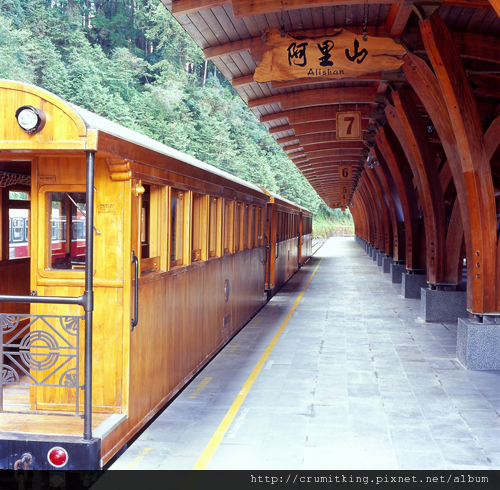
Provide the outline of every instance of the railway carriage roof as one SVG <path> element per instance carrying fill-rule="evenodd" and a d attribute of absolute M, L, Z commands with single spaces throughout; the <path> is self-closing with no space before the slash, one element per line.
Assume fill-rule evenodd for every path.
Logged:
<path fill-rule="evenodd" d="M 281 200 L 282 201 L 292 206 L 308 212 L 312 214 L 312 212 L 308 209 L 293 202 L 279 195 L 269 191 L 269 193 L 270 197 Z"/>
<path fill-rule="evenodd" d="M 183 153 L 137 132 L 84 109 L 78 106 L 68 103 L 71 108 L 75 110 L 89 129 L 96 129 L 129 142 L 183 162 L 210 173 L 215 174 L 265 195 L 265 194 L 258 186 L 237 177 L 215 167 Z"/>

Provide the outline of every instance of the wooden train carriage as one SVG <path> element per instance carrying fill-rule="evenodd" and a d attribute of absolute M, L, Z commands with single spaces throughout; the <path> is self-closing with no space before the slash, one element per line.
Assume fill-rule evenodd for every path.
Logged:
<path fill-rule="evenodd" d="M 312 243 L 311 237 L 312 231 L 308 225 L 312 215 L 309 211 L 273 193 L 269 193 L 270 199 L 267 214 L 267 229 L 269 233 L 270 252 L 266 270 L 266 286 L 269 296 L 273 296 L 290 278 L 311 255 Z M 302 219 L 305 215 L 306 230 L 309 236 L 302 235 Z"/>
<path fill-rule="evenodd" d="M 78 243 L 78 225 L 93 210 L 93 286 L 92 399 L 93 457 L 105 464 L 166 402 L 176 394 L 225 343 L 265 304 L 264 273 L 266 204 L 270 198 L 261 189 L 152 140 L 63 101 L 41 89 L 15 82 L 0 81 L 0 105 L 3 109 L 0 133 L 0 171 L 12 178 L 13 185 L 2 187 L 1 294 L 49 297 L 81 297 L 85 289 L 85 247 Z M 2 346 L 5 356 L 18 361 L 32 381 L 24 401 L 28 415 L 9 414 L 9 381 L 4 379 L 4 412 L 0 414 L 0 430 L 11 432 L 37 433 L 37 440 L 57 442 L 57 433 L 78 446 L 82 429 L 81 419 L 57 414 L 83 409 L 82 398 L 76 396 L 84 382 L 84 335 L 81 306 L 38 303 L 29 305 L 3 302 L 0 312 L 29 315 L 44 325 L 9 325 L 10 335 L 18 335 L 18 342 Z M 5 223 L 14 197 L 23 189 L 29 197 L 22 205 L 30 208 L 29 224 L 30 234 L 29 258 L 9 259 Z M 293 210 L 294 233 L 282 234 L 278 250 L 293 266 L 278 263 L 287 278 L 297 266 L 297 248 L 287 244 L 297 229 L 297 209 L 276 199 L 277 211 Z M 51 338 L 67 348 L 71 344 L 80 357 L 50 356 L 46 350 Z M 37 331 L 38 341 L 30 343 L 31 357 L 24 355 L 25 365 L 11 352 L 22 349 L 20 338 Z M 94 205 L 87 207 L 88 154 L 94 155 Z M 30 124 L 19 109 L 27 108 L 40 118 L 39 127 L 30 132 L 21 126 Z M 79 469 L 70 449 L 67 469 Z M 51 315 L 63 315 L 58 332 Z M 2 460 L 3 467 L 12 467 L 14 455 Z M 84 469 L 96 463 L 80 457 Z M 30 442 L 16 449 L 18 453 L 30 449 Z M 4 368 L 20 372 L 19 364 Z M 50 372 L 41 368 L 50 363 Z M 38 467 L 48 468 L 45 460 Z"/>
<path fill-rule="evenodd" d="M 312 252 L 312 226 L 313 216 L 312 212 L 305 208 L 301 207 L 300 218 L 300 251 L 299 255 L 300 259 L 300 264 L 302 264 L 311 256 Z"/>

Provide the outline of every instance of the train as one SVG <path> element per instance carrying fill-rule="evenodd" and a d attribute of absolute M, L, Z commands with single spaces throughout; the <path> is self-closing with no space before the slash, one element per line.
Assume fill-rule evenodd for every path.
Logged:
<path fill-rule="evenodd" d="M 30 256 L 29 245 L 29 223 L 28 210 L 22 209 L 13 209 L 8 219 L 9 255 L 9 259 L 25 258 Z M 66 222 L 58 219 L 51 220 L 51 229 L 53 256 L 56 260 L 65 258 L 65 252 L 64 248 L 66 241 Z M 81 218 L 71 224 L 71 245 L 73 249 L 72 255 L 76 257 L 83 257 L 85 250 L 84 246 L 85 240 L 85 221 Z"/>
<path fill-rule="evenodd" d="M 1 219 L 0 302 L 2 381 L 0 388 L 0 468 L 29 469 L 100 470 L 223 348 L 312 255 L 312 213 L 303 207 L 61 99 L 39 87 L 1 79 L 0 186 Z M 22 202 L 12 197 L 15 190 L 28 196 Z M 23 253 L 11 252 L 17 243 Z"/>

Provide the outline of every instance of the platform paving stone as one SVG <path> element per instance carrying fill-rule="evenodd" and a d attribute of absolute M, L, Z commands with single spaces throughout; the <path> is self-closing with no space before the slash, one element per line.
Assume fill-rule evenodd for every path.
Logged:
<path fill-rule="evenodd" d="M 352 238 L 332 238 L 316 254 L 157 418 L 113 465 L 110 469 L 192 469 L 196 463 L 315 268 L 322 261 L 306 292 L 255 380 L 208 465 L 206 469 L 305 470 L 420 470 L 500 469 L 500 371 L 467 372 L 456 360 L 456 324 L 424 323 L 420 317 L 420 299 L 402 299 L 400 284 L 391 284 L 390 279 Z M 200 390 L 200 383 L 207 378 L 213 378 Z"/>

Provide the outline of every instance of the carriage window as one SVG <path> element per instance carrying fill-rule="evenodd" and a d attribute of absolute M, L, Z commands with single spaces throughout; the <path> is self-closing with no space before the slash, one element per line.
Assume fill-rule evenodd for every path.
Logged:
<path fill-rule="evenodd" d="M 244 250 L 248 248 L 248 244 L 247 240 L 248 234 L 248 205 L 242 204 L 240 207 L 240 211 L 241 215 L 240 220 L 241 225 L 240 228 L 240 250 Z"/>
<path fill-rule="evenodd" d="M 82 192 L 73 192 L 69 193 L 61 192 L 47 193 L 48 216 L 49 220 L 47 224 L 48 228 L 48 259 L 49 267 L 53 269 L 82 270 L 85 265 L 85 238 L 86 216 L 86 195 Z"/>
<path fill-rule="evenodd" d="M 193 194 L 192 206 L 191 221 L 192 226 L 191 230 L 192 232 L 191 261 L 193 262 L 202 261 L 202 256 L 203 230 L 204 226 L 203 215 L 203 196 L 199 194 Z"/>
<path fill-rule="evenodd" d="M 209 230 L 208 257 L 217 257 L 217 248 L 218 226 L 218 217 L 219 213 L 218 208 L 218 199 L 210 196 L 209 201 Z"/>
<path fill-rule="evenodd" d="M 184 196 L 182 191 L 172 189 L 171 194 L 170 221 L 170 266 L 173 267 L 183 264 L 183 257 L 182 253 L 183 247 L 183 208 L 184 202 L 183 200 Z"/>
<path fill-rule="evenodd" d="M 223 250 L 224 254 L 230 253 L 230 240 L 231 238 L 230 234 L 230 230 L 232 226 L 233 220 L 233 207 L 231 201 L 224 201 L 224 213 L 223 236 Z"/>
<path fill-rule="evenodd" d="M 236 203 L 236 207 L 234 223 L 234 250 L 235 252 L 240 251 L 240 234 L 241 212 L 241 207 L 244 206 L 240 203 Z"/>
<path fill-rule="evenodd" d="M 248 249 L 252 249 L 255 245 L 255 206 L 248 206 L 248 229 L 247 233 L 248 243 L 247 247 Z"/>
<path fill-rule="evenodd" d="M 30 256 L 29 243 L 28 239 L 29 235 L 28 229 L 29 225 L 30 201 L 28 192 L 8 190 L 9 222 L 9 259 L 26 258 Z"/>
<path fill-rule="evenodd" d="M 256 216 L 255 231 L 256 229 L 255 236 L 255 246 L 258 247 L 263 245 L 263 210 L 262 206 L 257 208 Z"/>

